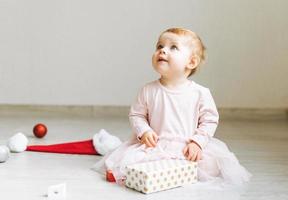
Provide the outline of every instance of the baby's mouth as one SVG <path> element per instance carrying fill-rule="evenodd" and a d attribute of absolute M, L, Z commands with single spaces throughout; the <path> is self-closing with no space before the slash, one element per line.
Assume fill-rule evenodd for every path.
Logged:
<path fill-rule="evenodd" d="M 159 58 L 158 61 L 159 62 L 169 62 L 167 60 L 163 58 Z"/>

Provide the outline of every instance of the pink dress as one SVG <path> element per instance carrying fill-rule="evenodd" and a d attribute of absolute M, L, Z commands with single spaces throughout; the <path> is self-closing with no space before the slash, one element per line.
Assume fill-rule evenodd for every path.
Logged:
<path fill-rule="evenodd" d="M 96 170 L 103 172 L 111 169 L 117 181 L 123 180 L 126 165 L 154 160 L 167 159 L 185 159 L 182 151 L 189 141 L 193 140 L 201 146 L 202 150 L 202 158 L 198 163 L 198 180 L 203 181 L 217 179 L 221 178 L 225 182 L 237 184 L 241 184 L 249 179 L 251 175 L 245 168 L 241 166 L 235 156 L 227 147 L 223 142 L 213 137 L 218 124 L 219 115 L 215 104 L 209 89 L 199 85 L 192 81 L 176 90 L 171 90 L 163 86 L 158 79 L 145 85 L 141 90 L 135 102 L 131 107 L 129 117 L 133 133 L 131 139 L 123 144 L 115 150 L 107 155 L 94 166 Z M 138 138 L 145 132 L 151 130 L 158 134 L 159 139 L 155 148 L 146 148 L 145 145 L 140 143 Z"/>

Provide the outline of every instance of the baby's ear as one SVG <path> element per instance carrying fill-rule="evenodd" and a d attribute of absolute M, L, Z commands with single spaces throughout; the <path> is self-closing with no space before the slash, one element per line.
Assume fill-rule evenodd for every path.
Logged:
<path fill-rule="evenodd" d="M 197 67 L 200 63 L 200 59 L 199 56 L 195 55 L 193 56 L 192 57 L 188 66 L 189 69 L 193 69 Z"/>

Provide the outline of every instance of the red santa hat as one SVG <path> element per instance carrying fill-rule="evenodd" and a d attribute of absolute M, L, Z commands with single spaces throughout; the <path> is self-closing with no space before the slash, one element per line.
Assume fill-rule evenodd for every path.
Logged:
<path fill-rule="evenodd" d="M 110 134 L 106 130 L 102 129 L 94 135 L 92 139 L 86 140 L 63 143 L 47 145 L 28 145 L 28 140 L 26 136 L 22 133 L 18 133 L 9 139 L 7 145 L 11 152 L 33 151 L 42 152 L 56 153 L 73 154 L 99 155 L 104 155 L 110 151 L 111 151 L 118 147 L 122 143 L 119 138 Z"/>

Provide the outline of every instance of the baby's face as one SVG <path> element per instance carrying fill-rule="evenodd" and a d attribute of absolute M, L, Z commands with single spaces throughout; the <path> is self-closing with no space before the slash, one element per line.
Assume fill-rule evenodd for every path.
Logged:
<path fill-rule="evenodd" d="M 188 68 L 189 64 L 191 64 L 192 56 L 192 48 L 189 44 L 189 40 L 187 37 L 168 32 L 166 32 L 160 36 L 156 46 L 156 50 L 152 58 L 152 63 L 155 70 L 162 76 L 169 78 L 181 77 L 186 76 Z"/>

